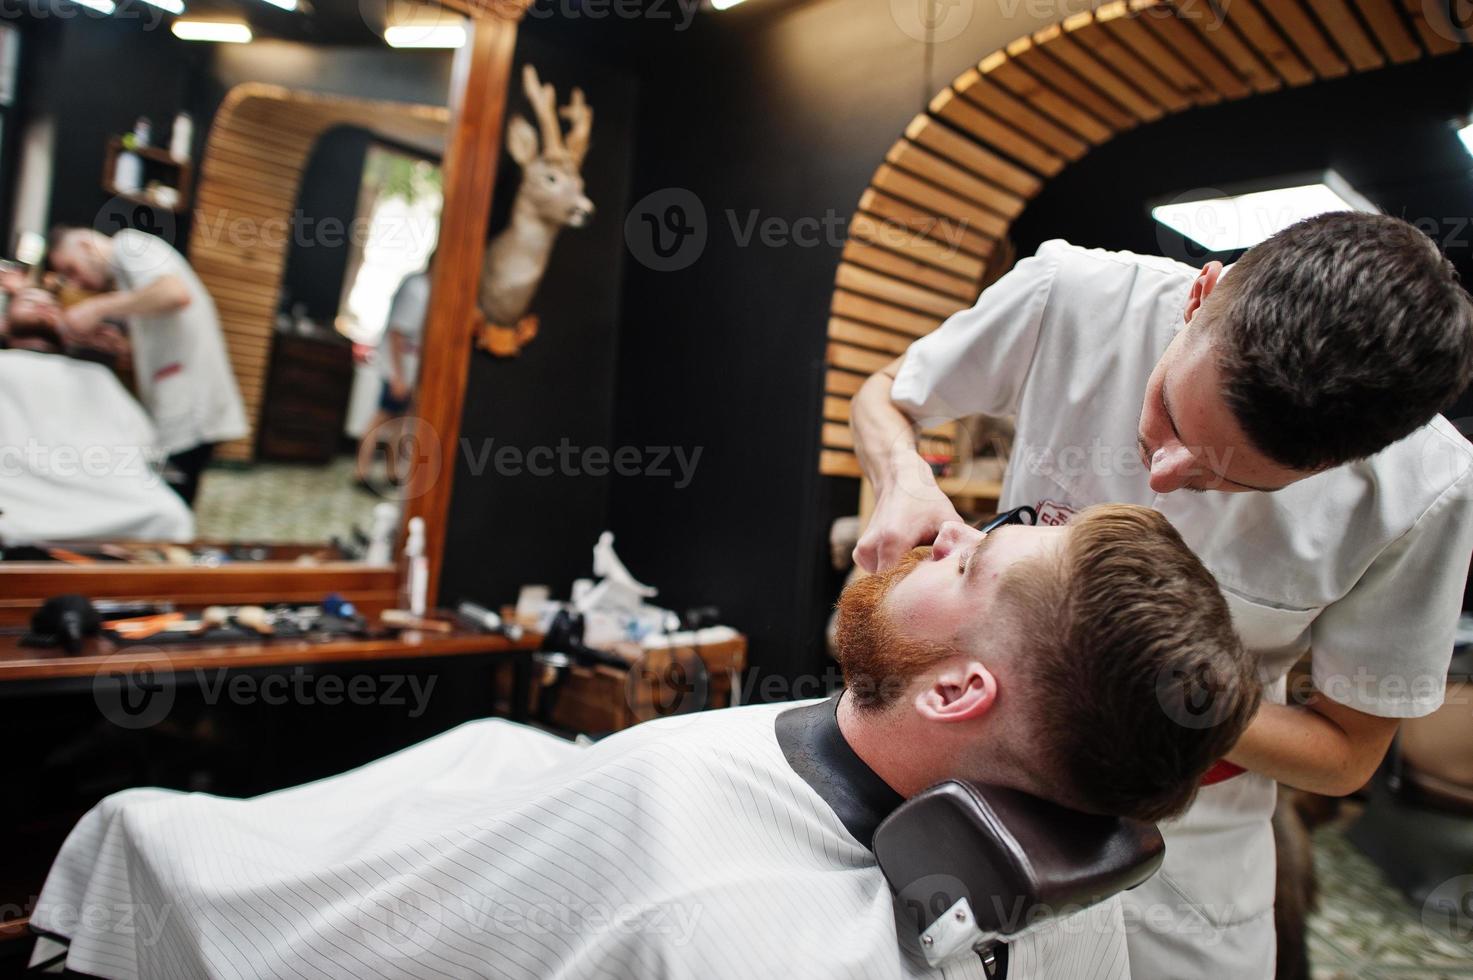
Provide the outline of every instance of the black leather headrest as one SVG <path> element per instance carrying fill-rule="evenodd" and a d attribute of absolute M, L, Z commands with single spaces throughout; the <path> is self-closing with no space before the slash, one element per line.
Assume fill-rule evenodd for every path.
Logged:
<path fill-rule="evenodd" d="M 999 940 L 1006 941 L 1047 920 L 1077 912 L 1143 882 L 1158 870 L 1164 856 L 1165 843 L 1154 824 L 1081 813 L 1012 789 L 952 780 L 938 784 L 909 799 L 880 824 L 874 836 L 874 852 L 896 898 L 898 920 L 915 931 L 900 936 L 907 947 L 916 944 L 932 965 Z"/>

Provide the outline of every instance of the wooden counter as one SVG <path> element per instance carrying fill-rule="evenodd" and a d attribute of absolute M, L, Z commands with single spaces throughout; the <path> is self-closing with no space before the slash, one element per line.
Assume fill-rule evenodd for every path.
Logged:
<path fill-rule="evenodd" d="M 6 682 L 85 677 L 143 669 L 172 672 L 200 669 L 269 667 L 423 657 L 508 654 L 530 654 L 541 640 L 537 634 L 529 634 L 514 642 L 501 636 L 465 631 L 446 633 L 407 631 L 398 636 L 384 639 L 270 640 L 220 645 L 188 643 L 119 645 L 103 638 L 88 639 L 80 655 L 67 655 L 63 650 L 22 647 L 19 635 L 0 635 L 0 690 Z"/>

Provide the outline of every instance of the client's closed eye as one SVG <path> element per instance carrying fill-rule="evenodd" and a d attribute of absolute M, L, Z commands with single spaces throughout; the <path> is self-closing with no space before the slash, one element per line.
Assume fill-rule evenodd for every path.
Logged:
<path fill-rule="evenodd" d="M 979 561 L 984 551 L 993 542 L 998 531 L 994 530 L 983 535 L 975 546 L 960 553 L 959 558 L 958 573 L 964 577 L 973 578 L 969 573 L 979 568 Z"/>
<path fill-rule="evenodd" d="M 964 577 L 973 566 L 974 560 L 986 543 L 990 535 L 984 535 L 981 541 L 971 548 L 959 553 L 958 573 Z"/>

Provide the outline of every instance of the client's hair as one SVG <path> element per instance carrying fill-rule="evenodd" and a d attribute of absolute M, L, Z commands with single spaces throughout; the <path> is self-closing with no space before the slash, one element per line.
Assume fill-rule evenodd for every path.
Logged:
<path fill-rule="evenodd" d="M 1011 659 L 1027 685 L 1029 723 L 1043 776 L 1055 782 L 1060 801 L 1087 811 L 1158 820 L 1186 810 L 1205 771 L 1232 747 L 1258 708 L 1262 686 L 1232 624 L 1228 607 L 1214 579 L 1162 514 L 1142 506 L 1106 505 L 1089 508 L 1075 516 L 1064 548 L 1013 567 L 1003 577 L 1000 593 L 1019 645 Z"/>

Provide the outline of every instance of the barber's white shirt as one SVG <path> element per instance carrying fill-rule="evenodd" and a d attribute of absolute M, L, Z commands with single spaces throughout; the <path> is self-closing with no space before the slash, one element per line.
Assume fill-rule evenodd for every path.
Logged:
<path fill-rule="evenodd" d="M 1473 544 L 1473 451 L 1464 437 L 1441 416 L 1375 456 L 1326 471 L 1275 493 L 1152 493 L 1136 446 L 1146 379 L 1180 327 L 1194 268 L 1166 259 L 1082 248 L 1051 240 L 982 294 L 974 308 L 954 315 L 941 328 L 911 346 L 892 389 L 894 402 L 916 418 L 954 418 L 979 413 L 1017 416 L 1017 439 L 1000 506 L 1033 505 L 1043 521 L 1061 521 L 1091 503 L 1118 502 L 1150 505 L 1166 515 L 1220 582 L 1243 640 L 1261 659 L 1267 680 L 1278 680 L 1306 650 L 1312 650 L 1314 681 L 1328 698 L 1370 714 L 1391 717 L 1423 716 L 1440 706 Z"/>
<path fill-rule="evenodd" d="M 787 763 L 773 729 L 781 704 L 727 709 L 645 723 L 584 749 L 521 725 L 494 720 L 471 723 L 342 776 L 246 801 L 157 790 L 130 790 L 105 799 L 76 826 L 51 870 L 31 919 L 34 929 L 70 942 L 39 941 L 33 963 L 62 954 L 72 970 L 104 977 L 494 977 L 512 980 L 559 978 L 986 978 L 975 955 L 936 971 L 900 949 L 889 888 L 874 859 L 822 799 Z M 1009 980 L 1040 978 L 1119 980 L 1129 975 L 1122 913 L 1118 898 L 1038 929 L 1010 945 Z"/>
<path fill-rule="evenodd" d="M 138 290 L 165 276 L 174 276 L 186 285 L 190 299 L 188 306 L 174 312 L 130 317 L 129 330 L 138 391 L 155 422 L 163 448 L 171 455 L 203 444 L 227 441 L 245 436 L 249 429 L 213 300 L 186 259 L 163 239 L 134 229 L 126 229 L 113 236 L 112 270 L 119 290 Z"/>

